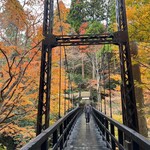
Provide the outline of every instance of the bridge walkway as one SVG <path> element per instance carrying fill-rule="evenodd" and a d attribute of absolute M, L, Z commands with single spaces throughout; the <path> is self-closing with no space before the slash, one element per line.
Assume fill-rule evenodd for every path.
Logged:
<path fill-rule="evenodd" d="M 103 140 L 101 135 L 100 134 L 92 116 L 91 117 L 90 123 L 88 124 L 85 123 L 85 119 L 84 112 L 78 119 L 71 134 L 69 139 L 67 143 L 67 148 L 66 146 L 65 150 L 109 150 L 109 148 L 107 146 L 105 141 Z"/>

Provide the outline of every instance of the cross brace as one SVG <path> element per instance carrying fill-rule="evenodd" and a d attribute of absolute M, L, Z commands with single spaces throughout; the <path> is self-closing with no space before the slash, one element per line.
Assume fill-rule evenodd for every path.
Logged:
<path fill-rule="evenodd" d="M 112 34 L 108 34 L 86 35 L 58 35 L 54 35 L 50 34 L 45 37 L 44 43 L 48 45 L 49 45 L 49 42 L 53 47 L 58 46 L 71 46 L 88 45 L 92 45 L 109 44 L 117 44 L 117 45 L 126 43 L 127 41 L 127 32 L 125 31 L 119 31 Z"/>

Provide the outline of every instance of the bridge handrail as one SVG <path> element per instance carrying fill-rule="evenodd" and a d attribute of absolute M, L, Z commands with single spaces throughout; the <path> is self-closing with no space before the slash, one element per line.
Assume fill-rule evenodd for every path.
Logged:
<path fill-rule="evenodd" d="M 111 146 L 112 149 L 115 150 L 116 145 L 118 145 L 119 148 L 124 150 L 125 149 L 124 146 L 125 146 L 123 142 L 125 140 L 132 140 L 127 142 L 129 142 L 129 146 L 131 146 L 133 150 L 136 148 L 136 150 L 142 148 L 142 150 L 146 150 L 150 149 L 150 141 L 148 140 L 143 136 L 135 131 L 124 125 L 118 122 L 113 119 L 106 116 L 106 115 L 99 111 L 94 108 L 93 107 L 94 117 L 100 129 L 104 135 L 104 136 Z M 119 136 L 117 141 L 117 138 L 116 140 L 114 128 L 115 126 L 118 130 L 118 133 L 120 137 Z"/>
<path fill-rule="evenodd" d="M 47 141 L 50 136 L 53 135 L 53 138 L 56 138 L 54 142 L 53 140 L 53 149 L 57 149 L 60 145 L 59 145 L 62 141 L 63 143 L 64 144 L 60 146 L 63 146 L 67 139 L 71 131 L 72 126 L 75 121 L 77 116 L 78 116 L 80 108 L 78 107 L 74 109 L 67 114 L 62 118 L 60 119 L 55 123 L 51 126 L 45 130 L 40 134 L 30 141 L 25 146 L 20 149 L 23 150 L 36 150 L 34 149 L 38 150 L 42 149 L 43 150 L 42 148 L 42 144 L 46 141 Z M 58 131 L 61 125 L 63 127 L 59 130 L 62 130 L 59 137 L 55 134 L 59 134 L 57 133 L 57 129 Z M 64 125 L 65 121 L 67 121 L 66 124 L 65 123 Z M 63 139 L 66 138 L 65 140 Z M 45 147 L 44 149 L 46 149 Z M 65 136 L 67 137 L 64 137 Z"/>

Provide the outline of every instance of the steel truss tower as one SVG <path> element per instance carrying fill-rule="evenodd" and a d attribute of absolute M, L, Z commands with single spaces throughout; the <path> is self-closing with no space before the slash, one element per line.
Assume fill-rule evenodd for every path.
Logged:
<path fill-rule="evenodd" d="M 122 84 L 121 85 L 121 93 L 122 105 L 123 123 L 127 126 L 133 129 L 138 132 L 139 132 L 138 120 L 137 113 L 136 101 L 135 97 L 134 84 L 133 78 L 132 69 L 131 59 L 129 42 L 128 31 L 126 14 L 125 1 L 126 0 L 116 0 L 116 16 L 118 27 L 118 31 L 121 32 L 125 32 L 126 40 L 126 41 L 122 43 L 118 43 L 119 45 L 120 63 Z"/>
<path fill-rule="evenodd" d="M 38 109 L 37 124 L 37 135 L 41 133 L 43 129 L 44 130 L 49 127 L 50 105 L 50 100 L 51 78 L 51 58 L 52 48 L 56 46 L 68 46 L 87 45 L 110 44 L 117 44 L 119 48 L 120 59 L 121 73 L 122 84 L 121 85 L 121 96 L 122 100 L 123 118 L 123 123 L 134 130 L 138 131 L 138 122 L 136 104 L 134 89 L 134 85 L 133 81 L 131 61 L 129 42 L 127 24 L 125 5 L 125 0 L 116 0 L 116 15 L 118 26 L 118 32 L 113 34 L 95 35 L 71 35 L 57 36 L 53 35 L 53 12 L 54 0 L 45 0 L 44 12 L 43 29 L 43 34 L 45 38 L 42 42 L 41 66 L 40 82 L 39 95 Z"/>
<path fill-rule="evenodd" d="M 37 128 L 36 132 L 37 136 L 39 134 L 44 130 L 49 127 L 49 123 L 50 117 L 49 119 L 50 105 L 50 98 L 51 80 L 51 62 L 52 56 L 51 58 L 52 50 L 52 45 L 49 41 L 50 36 L 52 35 L 53 29 L 53 0 L 45 0 L 44 7 L 44 11 L 43 30 L 43 36 L 46 38 L 42 41 L 42 45 L 41 62 L 40 78 L 39 95 L 38 107 L 37 122 Z"/>

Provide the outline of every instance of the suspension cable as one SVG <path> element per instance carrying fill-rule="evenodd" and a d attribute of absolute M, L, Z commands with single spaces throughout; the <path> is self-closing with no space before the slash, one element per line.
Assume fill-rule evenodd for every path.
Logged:
<path fill-rule="evenodd" d="M 67 82 L 67 78 L 66 77 L 68 77 L 66 76 L 66 64 L 65 64 L 65 81 L 64 82 L 65 82 L 65 90 L 64 91 L 65 92 L 64 94 L 65 94 L 65 99 L 64 99 L 64 116 L 66 114 L 66 88 L 68 88 L 66 86 L 67 84 L 66 82 Z M 65 62 L 66 63 L 66 62 Z"/>
<path fill-rule="evenodd" d="M 62 19 L 61 19 L 61 15 L 60 15 L 60 7 L 59 7 L 59 1 L 57 0 L 57 9 L 58 9 L 59 22 L 60 21 L 60 30 L 61 30 L 62 36 L 63 37 L 64 34 L 63 32 Z M 66 66 L 65 73 L 67 71 L 68 72 L 68 62 L 67 62 L 67 54 L 66 54 L 66 49 L 65 46 L 62 47 L 64 48 L 64 53 L 65 53 L 65 64 L 67 67 Z M 70 73 L 68 73 L 68 80 L 69 80 L 69 84 L 70 84 Z M 68 100 L 68 109 L 69 109 L 69 100 Z M 66 105 L 66 102 L 64 102 L 64 105 Z M 60 101 L 61 99 L 59 100 L 59 104 L 61 101 Z M 61 47 L 60 47 L 60 51 L 61 51 Z M 60 109 L 60 106 L 59 109 Z M 61 64 L 61 63 L 60 64 Z M 61 84 L 61 83 L 60 83 Z M 61 85 L 60 86 L 61 86 Z M 60 89 L 61 90 L 61 89 Z M 61 93 L 60 94 L 61 94 Z M 69 96 L 70 97 L 70 96 Z M 64 111 L 65 111 L 65 110 Z"/>
<path fill-rule="evenodd" d="M 100 69 L 101 67 L 101 74 L 100 77 L 101 75 L 100 79 L 101 87 L 102 87 L 102 55 L 101 57 L 101 61 L 100 65 L 101 63 Z M 102 106 L 103 104 L 102 99 L 103 101 L 102 97 L 101 93 L 102 95 L 102 90 L 100 91 L 101 99 L 101 112 L 103 111 L 103 107 Z M 103 88 L 101 88 L 101 89 L 102 89 Z"/>
<path fill-rule="evenodd" d="M 105 89 L 105 85 L 106 87 L 105 82 L 105 75 L 104 71 L 105 66 L 104 67 L 105 64 L 105 60 L 106 60 L 107 60 L 105 55 L 105 51 L 104 54 L 103 58 L 104 60 L 102 61 L 104 64 L 104 65 L 101 65 L 103 66 L 102 71 L 103 69 L 102 74 L 103 72 L 103 80 L 104 94 L 104 111 L 105 115 L 107 112 L 106 104 L 106 100 L 105 95 L 106 97 L 105 92 L 106 94 Z M 107 9 L 106 24 L 105 33 L 109 32 L 108 31 L 108 25 L 109 11 L 109 6 L 108 6 L 110 2 L 110 0 L 107 1 L 107 7 L 108 5 Z M 110 107 L 110 113 L 112 117 L 111 101 L 111 97 L 110 84 L 110 71 L 109 72 L 109 87 L 110 101 L 110 105 L 109 103 Z M 108 63 L 108 68 L 109 66 L 108 70 L 110 70 L 110 67 L 109 60 Z M 106 47 L 105 46 L 104 44 L 104 51 Z"/>
<path fill-rule="evenodd" d="M 112 106 L 111 93 L 111 86 L 110 88 L 111 84 L 111 80 L 110 76 L 111 74 L 110 65 L 111 61 L 111 57 L 110 54 L 112 53 L 108 53 L 108 65 L 109 79 L 109 100 L 110 114 L 111 119 L 112 117 Z M 109 47 L 108 48 L 111 46 L 109 45 L 108 44 Z"/>
<path fill-rule="evenodd" d="M 61 78 L 62 73 L 61 72 L 62 62 L 61 49 L 60 47 L 60 61 L 59 74 L 59 118 L 61 118 L 61 112 L 60 111 L 61 107 L 60 109 L 61 105 L 61 86 L 62 76 Z"/>
<path fill-rule="evenodd" d="M 68 91 L 68 112 L 70 108 L 69 102 L 70 96 L 70 91 Z M 68 89 L 70 88 L 69 85 L 70 85 L 69 82 L 70 83 L 68 79 Z"/>
<path fill-rule="evenodd" d="M 104 71 L 105 65 L 104 67 L 105 63 L 104 64 L 105 56 L 105 52 L 103 55 L 103 62 L 102 60 L 103 66 L 102 64 L 103 67 L 102 68 L 103 80 L 103 84 L 104 92 L 103 90 L 104 94 L 104 112 L 106 115 L 106 105 L 105 92 L 105 75 Z M 104 44 L 104 48 L 105 50 L 105 46 Z"/>
<path fill-rule="evenodd" d="M 61 51 L 62 51 L 60 46 L 59 56 L 60 54 L 59 60 L 60 58 L 59 63 L 60 67 L 59 68 L 59 103 L 58 108 L 59 106 L 58 111 L 59 109 L 58 115 L 60 119 L 61 117 L 61 83 L 62 79 L 61 74 L 62 60 L 62 55 L 61 57 L 62 53 Z M 60 13 L 59 3 L 58 0 L 57 0 L 57 4 L 58 14 L 60 22 L 60 28 L 62 32 L 62 27 Z"/>

